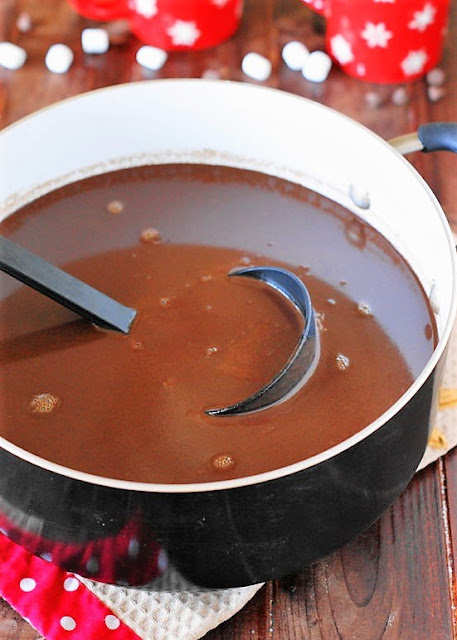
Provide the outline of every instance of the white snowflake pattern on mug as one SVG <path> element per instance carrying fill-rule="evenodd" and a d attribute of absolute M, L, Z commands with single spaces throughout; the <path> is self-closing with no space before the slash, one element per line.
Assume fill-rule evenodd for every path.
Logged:
<path fill-rule="evenodd" d="M 181 46 L 191 46 L 194 44 L 201 34 L 195 22 L 189 21 L 176 20 L 172 26 L 167 31 L 168 35 L 170 36 L 174 45 Z"/>
<path fill-rule="evenodd" d="M 354 59 L 352 48 L 350 42 L 345 39 L 343 35 L 338 34 L 332 38 L 330 42 L 331 50 L 333 56 L 337 59 L 340 64 L 346 64 L 352 62 Z"/>
<path fill-rule="evenodd" d="M 387 30 L 386 26 L 383 22 L 375 24 L 371 22 L 367 22 L 365 27 L 361 34 L 362 38 L 366 39 L 367 45 L 371 48 L 378 47 L 387 48 L 389 41 L 393 36 L 393 32 Z"/>
<path fill-rule="evenodd" d="M 415 51 L 409 51 L 407 56 L 403 60 L 400 65 L 405 75 L 413 75 L 421 72 L 428 58 L 426 51 L 423 49 Z"/>
<path fill-rule="evenodd" d="M 413 19 L 408 24 L 409 29 L 415 29 L 423 33 L 435 20 L 436 9 L 431 3 L 427 3 L 421 11 L 414 12 Z"/>
<path fill-rule="evenodd" d="M 157 14 L 158 11 L 157 6 L 157 0 L 130 0 L 130 8 L 146 18 L 150 18 Z"/>
<path fill-rule="evenodd" d="M 364 64 L 362 63 L 358 63 L 356 67 L 356 74 L 362 77 L 366 74 L 366 68 Z"/>

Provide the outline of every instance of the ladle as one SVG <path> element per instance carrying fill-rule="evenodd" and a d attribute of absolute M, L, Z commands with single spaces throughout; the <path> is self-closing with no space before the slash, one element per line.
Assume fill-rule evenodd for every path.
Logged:
<path fill-rule="evenodd" d="M 99 291 L 75 278 L 33 253 L 2 236 L 0 240 L 0 267 L 3 271 L 87 319 L 99 327 L 118 331 L 127 334 L 136 315 L 136 310 L 123 305 Z"/>
<path fill-rule="evenodd" d="M 313 308 L 307 288 L 299 278 L 290 272 L 282 268 L 262 266 L 238 269 L 230 272 L 229 276 L 241 276 L 253 278 L 262 281 L 280 293 L 292 303 L 303 317 L 304 325 L 297 346 L 281 371 L 267 384 L 248 398 L 226 407 L 207 410 L 207 414 L 216 416 L 237 414 L 258 411 L 285 400 L 301 388 L 315 370 L 319 355 L 319 340 Z"/>
<path fill-rule="evenodd" d="M 136 310 L 125 306 L 4 237 L 0 236 L 0 269 L 15 278 L 82 316 L 98 326 L 128 334 L 136 314 Z M 228 275 L 249 277 L 262 281 L 279 292 L 295 306 L 304 319 L 304 326 L 297 346 L 288 361 L 278 374 L 266 385 L 249 397 L 227 407 L 210 409 L 205 413 L 216 416 L 238 414 L 260 410 L 284 400 L 302 386 L 314 370 L 318 357 L 319 347 L 314 315 L 309 294 L 305 286 L 298 277 L 284 269 L 273 267 L 252 267 L 234 270 Z"/>

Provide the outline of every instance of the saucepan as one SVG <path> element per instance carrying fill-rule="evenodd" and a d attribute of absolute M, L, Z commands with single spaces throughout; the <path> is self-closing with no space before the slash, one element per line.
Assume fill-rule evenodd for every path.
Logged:
<path fill-rule="evenodd" d="M 78 574 L 108 583 L 163 588 L 224 588 L 252 584 L 293 573 L 335 550 L 372 524 L 406 487 L 423 456 L 434 416 L 438 386 L 456 310 L 456 265 L 454 241 L 445 216 L 434 194 L 402 154 L 407 151 L 457 148 L 456 128 L 442 124 L 424 128 L 390 144 L 351 119 L 317 103 L 281 91 L 246 84 L 185 79 L 132 83 L 90 92 L 43 109 L 5 129 L 0 136 L 0 156 L 6 160 L 0 185 L 1 215 L 6 216 L 44 192 L 86 176 L 128 166 L 155 163 L 203 163 L 252 169 L 303 185 L 349 209 L 380 231 L 411 266 L 425 291 L 431 298 L 439 337 L 432 356 L 406 392 L 376 420 L 340 444 L 295 464 L 249 477 L 196 484 L 159 484 L 132 482 L 92 475 L 61 466 L 25 451 L 4 438 L 0 440 L 0 526 L 3 533 L 32 552 Z M 289 240 L 276 259 L 300 264 L 307 260 L 300 254 L 299 229 L 280 229 Z M 255 235 L 247 215 L 244 228 L 230 228 L 232 246 L 240 246 Z"/>

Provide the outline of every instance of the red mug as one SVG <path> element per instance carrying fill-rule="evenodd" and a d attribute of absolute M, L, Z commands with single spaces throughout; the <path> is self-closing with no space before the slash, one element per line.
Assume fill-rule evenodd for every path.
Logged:
<path fill-rule="evenodd" d="M 347 74 L 370 82 L 387 83 L 404 83 L 422 76 L 439 63 L 446 27 L 450 0 L 303 0 L 313 9 L 327 18 L 326 46 L 329 53 Z"/>
<path fill-rule="evenodd" d="M 127 2 L 123 0 L 67 0 L 70 5 L 81 15 L 92 20 L 107 21 L 126 18 L 128 17 L 129 13 Z"/>
<path fill-rule="evenodd" d="M 67 0 L 83 16 L 97 20 L 110 20 L 120 18 L 127 18 L 133 33 L 144 43 L 167 50 L 193 50 L 216 46 L 234 34 L 239 26 L 243 8 L 243 0 Z"/>
<path fill-rule="evenodd" d="M 233 35 L 238 28 L 242 12 L 243 0 L 130 0 L 130 23 L 132 30 L 139 39 L 146 43 L 166 50 L 201 49 L 218 45 Z"/>

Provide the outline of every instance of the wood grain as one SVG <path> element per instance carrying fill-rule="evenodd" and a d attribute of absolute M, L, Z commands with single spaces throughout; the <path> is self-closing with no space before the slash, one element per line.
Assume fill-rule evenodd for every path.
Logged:
<path fill-rule="evenodd" d="M 236 616 L 208 634 L 206 640 L 451 640 L 457 640 L 457 591 L 454 568 L 457 564 L 457 450 L 416 476 L 402 495 L 374 526 L 342 549 L 295 576 L 266 584 Z M 78 16 L 63 0 L 0 0 L 0 39 L 16 42 L 26 49 L 29 57 L 26 65 L 16 73 L 0 69 L 0 129 L 49 103 L 95 88 L 131 81 L 164 77 L 199 77 L 209 70 L 224 79 L 247 81 L 240 69 L 241 58 L 248 51 L 255 50 L 269 57 L 273 64 L 273 72 L 266 84 L 310 98 L 332 107 L 360 122 L 386 139 L 414 130 L 421 124 L 432 121 L 457 120 L 457 2 L 452 2 L 449 30 L 445 43 L 442 65 L 446 72 L 445 96 L 437 102 L 429 102 L 425 80 L 420 80 L 406 86 L 408 102 L 400 106 L 393 105 L 391 97 L 395 86 L 367 84 L 348 77 L 334 67 L 326 83 L 314 85 L 283 65 L 280 58 L 281 46 L 291 39 L 302 39 L 311 49 L 324 47 L 323 22 L 298 0 L 246 0 L 243 21 L 238 33 L 229 41 L 209 51 L 172 54 L 161 72 L 145 72 L 135 62 L 135 52 L 140 44 L 133 38 L 124 46 L 114 46 L 104 56 L 86 56 L 81 51 L 79 41 L 82 28 L 92 23 Z M 438 197 L 452 225 L 457 231 L 457 158 L 445 152 L 434 154 L 413 154 L 410 159 Z M 4 602 L 0 600 L 0 640 L 36 640 L 41 637 Z M 46 49 L 55 42 L 65 42 L 75 50 L 75 61 L 69 73 L 59 76 L 48 73 L 43 62 Z M 34 28 L 28 33 L 20 33 L 15 24 L 21 11 L 29 12 Z M 370 107 L 367 100 L 368 93 L 376 93 L 381 103 L 378 108 Z"/>

